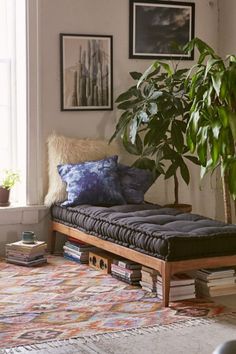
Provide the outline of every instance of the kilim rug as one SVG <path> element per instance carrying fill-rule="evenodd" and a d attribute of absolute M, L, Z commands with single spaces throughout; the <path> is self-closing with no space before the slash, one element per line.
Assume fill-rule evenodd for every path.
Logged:
<path fill-rule="evenodd" d="M 0 262 L 0 348 L 23 346 L 51 341 L 59 341 L 71 338 L 85 337 L 107 333 L 111 333 L 144 327 L 149 328 L 156 326 L 162 326 L 196 322 L 202 319 L 206 319 L 223 313 L 226 309 L 222 306 L 217 305 L 212 302 L 200 301 L 184 301 L 171 304 L 169 308 L 162 308 L 161 302 L 151 294 L 138 287 L 130 286 L 125 283 L 85 266 L 66 260 L 62 257 L 48 257 L 48 264 L 34 268 L 11 265 L 4 262 Z"/>

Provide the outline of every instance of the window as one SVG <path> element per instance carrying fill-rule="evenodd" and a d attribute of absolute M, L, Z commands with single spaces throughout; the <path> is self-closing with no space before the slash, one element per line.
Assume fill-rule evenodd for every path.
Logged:
<path fill-rule="evenodd" d="M 11 200 L 25 205 L 26 197 L 26 14 L 25 0 L 0 0 L 0 170 L 11 168 L 20 172 L 21 180 L 20 185 L 12 190 L 11 195 Z"/>

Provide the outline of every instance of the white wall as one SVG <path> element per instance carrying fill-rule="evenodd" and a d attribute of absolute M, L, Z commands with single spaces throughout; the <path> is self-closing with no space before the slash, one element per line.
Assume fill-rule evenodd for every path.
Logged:
<path fill-rule="evenodd" d="M 235 19 L 236 9 L 236 1 L 234 0 L 219 0 L 219 32 L 218 30 L 219 36 L 219 49 L 220 53 L 222 56 L 226 56 L 228 54 L 236 54 L 236 23 Z"/>

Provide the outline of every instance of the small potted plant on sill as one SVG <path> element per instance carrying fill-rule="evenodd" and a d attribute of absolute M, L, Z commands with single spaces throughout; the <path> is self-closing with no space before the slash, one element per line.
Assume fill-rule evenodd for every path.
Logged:
<path fill-rule="evenodd" d="M 10 191 L 20 179 L 19 177 L 19 173 L 13 171 L 9 169 L 3 171 L 0 177 L 0 206 L 9 206 L 10 204 L 9 200 L 10 192 Z"/>
<path fill-rule="evenodd" d="M 137 84 L 131 87 L 117 98 L 118 109 L 123 110 L 111 140 L 118 136 L 120 136 L 126 150 L 131 154 L 139 156 L 134 165 L 141 168 L 147 168 L 156 171 L 156 176 L 163 174 L 166 179 L 174 177 L 174 203 L 167 206 L 179 208 L 184 211 L 191 211 L 191 205 L 179 204 L 179 175 L 188 185 L 190 180 L 190 174 L 186 163 L 186 159 L 198 164 L 199 163 L 197 158 L 188 154 L 189 150 L 186 141 L 186 130 L 190 112 L 190 104 L 188 96 L 184 93 L 187 69 L 178 69 L 178 66 L 172 67 L 168 64 L 162 61 L 155 61 L 143 74 L 135 72 L 129 73 L 133 79 L 137 80 Z"/>

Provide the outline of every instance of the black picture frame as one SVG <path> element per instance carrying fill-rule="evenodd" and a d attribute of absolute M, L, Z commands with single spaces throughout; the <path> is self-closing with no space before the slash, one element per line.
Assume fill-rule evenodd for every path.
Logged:
<path fill-rule="evenodd" d="M 60 33 L 60 67 L 61 89 L 61 111 L 74 111 L 109 110 L 113 109 L 113 48 L 113 37 L 109 35 L 74 34 Z"/>
<path fill-rule="evenodd" d="M 182 52 L 179 47 L 185 44 L 189 41 L 194 38 L 195 4 L 191 2 L 161 1 L 155 0 L 141 1 L 143 0 L 129 0 L 129 58 L 150 59 L 194 60 L 194 52 L 192 51 L 187 54 Z"/>

